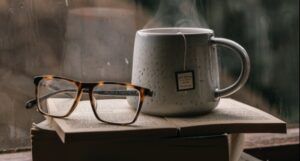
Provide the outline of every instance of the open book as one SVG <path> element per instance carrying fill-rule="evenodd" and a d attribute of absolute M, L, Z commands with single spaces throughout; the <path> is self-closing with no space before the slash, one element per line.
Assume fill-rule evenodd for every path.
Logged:
<path fill-rule="evenodd" d="M 231 99 L 221 99 L 221 100 L 217 108 L 210 113 L 204 115 L 189 117 L 158 117 L 141 114 L 138 119 L 134 124 L 126 126 L 111 125 L 98 121 L 95 117 L 88 101 L 81 101 L 73 113 L 69 117 L 61 119 L 55 118 L 51 118 L 51 123 L 63 142 L 68 142 L 75 140 L 105 138 L 125 138 L 132 137 L 136 138 L 141 137 L 156 137 L 160 138 L 164 137 L 195 136 L 211 134 L 236 133 L 286 133 L 286 123 L 276 118 L 271 115 L 253 107 L 247 105 Z M 64 106 L 62 97 L 57 99 L 48 99 L 48 103 L 52 110 L 59 109 L 60 106 Z M 126 102 L 115 102 L 119 100 L 105 100 L 107 101 L 111 101 L 112 104 L 121 104 Z"/>

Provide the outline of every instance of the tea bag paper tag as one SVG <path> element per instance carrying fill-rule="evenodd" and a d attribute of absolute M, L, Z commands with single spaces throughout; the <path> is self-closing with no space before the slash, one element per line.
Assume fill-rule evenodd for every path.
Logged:
<path fill-rule="evenodd" d="M 190 70 L 189 71 L 185 71 L 177 72 L 175 73 L 176 77 L 177 92 L 178 91 L 184 91 L 191 90 L 195 89 L 194 76 L 194 71 Z"/>

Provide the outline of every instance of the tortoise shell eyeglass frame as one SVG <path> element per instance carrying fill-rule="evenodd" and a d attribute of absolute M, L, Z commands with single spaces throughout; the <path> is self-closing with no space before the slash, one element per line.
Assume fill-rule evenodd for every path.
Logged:
<path fill-rule="evenodd" d="M 70 79 L 62 77 L 50 75 L 45 75 L 43 76 L 38 76 L 34 77 L 35 91 L 36 98 L 31 100 L 27 101 L 25 107 L 28 109 L 33 108 L 36 104 L 37 106 L 37 111 L 44 115 L 55 118 L 62 118 L 67 117 L 74 111 L 78 104 L 81 99 L 82 94 L 84 93 L 88 93 L 90 102 L 91 102 L 92 110 L 95 116 L 98 120 L 109 124 L 122 125 L 126 125 L 133 124 L 137 119 L 141 111 L 141 110 L 145 96 L 147 96 L 151 97 L 154 93 L 149 89 L 127 83 L 113 82 L 100 81 L 96 83 L 84 83 Z M 106 85 L 118 85 L 123 86 L 127 88 L 132 88 L 136 90 L 138 91 L 136 91 L 97 91 L 97 94 L 116 95 L 125 94 L 123 95 L 130 96 L 128 95 L 135 96 L 139 95 L 139 101 L 136 113 L 132 121 L 125 123 L 119 123 L 106 121 L 100 118 L 97 113 L 95 104 L 93 96 L 94 88 L 98 86 L 99 87 L 103 86 Z M 61 116 L 57 116 L 53 115 L 43 112 L 39 101 L 44 100 L 50 97 L 59 93 L 63 93 L 64 92 L 76 92 L 76 97 L 69 111 L 65 115 Z M 67 81 L 77 86 L 77 91 L 75 91 L 71 89 L 63 90 L 59 90 L 52 93 L 47 94 L 39 98 L 39 91 L 38 87 L 40 82 L 43 80 L 52 80 L 55 79 L 59 79 Z"/>

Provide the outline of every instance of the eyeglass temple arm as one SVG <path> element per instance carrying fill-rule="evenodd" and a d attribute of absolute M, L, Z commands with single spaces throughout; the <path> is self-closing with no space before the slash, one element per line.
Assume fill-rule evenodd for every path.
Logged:
<path fill-rule="evenodd" d="M 118 90 L 120 91 L 93 91 L 93 93 L 95 93 L 103 95 L 122 95 L 131 96 L 135 96 L 140 95 L 135 91 L 124 91 Z M 65 90 L 61 90 L 50 93 L 41 97 L 40 96 L 40 100 L 44 100 L 54 95 L 65 92 L 77 92 L 77 90 L 73 89 L 63 89 Z M 33 108 L 37 103 L 37 99 L 31 99 L 25 103 L 25 107 L 28 109 Z M 150 90 L 146 90 L 145 94 L 149 96 L 152 96 L 152 92 Z M 89 91 L 90 90 L 84 89 L 83 88 L 83 92 L 88 93 Z"/>
<path fill-rule="evenodd" d="M 59 90 L 48 94 L 41 97 L 40 96 L 40 100 L 44 100 L 54 95 L 65 92 L 76 92 L 76 90 L 74 89 L 66 89 L 62 90 Z M 25 107 L 28 109 L 33 108 L 37 103 L 37 99 L 31 99 L 29 100 L 25 103 Z"/>

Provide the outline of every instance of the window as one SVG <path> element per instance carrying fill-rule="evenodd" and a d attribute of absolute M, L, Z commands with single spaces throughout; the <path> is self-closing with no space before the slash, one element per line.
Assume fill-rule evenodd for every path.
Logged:
<path fill-rule="evenodd" d="M 0 0 L 0 127 L 0 150 L 26 147 L 30 147 L 30 136 L 29 132 L 32 122 L 39 122 L 44 118 L 33 110 L 26 110 L 23 103 L 34 96 L 33 76 L 43 74 L 62 75 L 85 81 L 94 81 L 103 79 L 117 81 L 130 81 L 131 75 L 132 56 L 135 32 L 139 29 L 161 26 L 194 27 L 209 27 L 215 31 L 216 36 L 229 38 L 239 43 L 246 48 L 250 56 L 252 69 L 250 77 L 246 86 L 232 97 L 260 108 L 281 118 L 291 124 L 298 124 L 299 118 L 299 0 L 243 0 L 185 0 L 184 4 L 179 0 L 173 0 L 169 5 L 167 0 L 161 5 L 159 0 L 113 0 L 109 1 L 103 0 L 49 0 L 45 1 L 35 0 Z M 220 59 L 223 85 L 231 83 L 239 72 L 239 62 L 230 54 L 221 54 Z M 181 8 L 180 12 L 174 12 L 174 6 Z M 229 52 L 224 49 L 219 49 L 225 53 Z M 190 4 L 197 4 L 194 6 L 183 6 Z"/>

